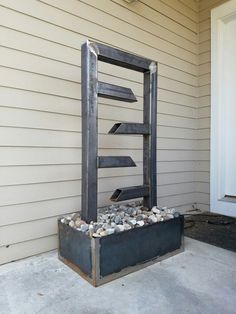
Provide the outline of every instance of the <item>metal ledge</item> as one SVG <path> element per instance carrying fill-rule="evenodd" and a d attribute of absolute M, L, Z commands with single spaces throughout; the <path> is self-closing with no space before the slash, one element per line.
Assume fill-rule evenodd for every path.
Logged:
<path fill-rule="evenodd" d="M 131 89 L 129 88 L 124 87 L 107 83 L 102 82 L 98 82 L 98 96 L 100 97 L 112 99 L 120 101 L 131 102 L 137 102 L 137 100 Z"/>
<path fill-rule="evenodd" d="M 116 189 L 110 199 L 115 202 L 131 199 L 136 198 L 147 196 L 149 195 L 149 187 L 145 185 L 141 185 L 143 186 L 135 186 L 123 188 Z"/>
<path fill-rule="evenodd" d="M 146 135 L 150 134 L 149 127 L 149 126 L 142 123 L 117 123 L 110 129 L 109 134 L 137 134 Z"/>
<path fill-rule="evenodd" d="M 98 156 L 97 159 L 98 164 L 98 168 L 105 168 L 122 167 L 136 167 L 136 165 L 132 158 L 129 156 Z"/>

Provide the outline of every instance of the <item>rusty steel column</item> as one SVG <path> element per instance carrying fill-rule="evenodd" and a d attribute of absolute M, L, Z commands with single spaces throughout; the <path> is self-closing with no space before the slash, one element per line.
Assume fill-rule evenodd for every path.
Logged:
<path fill-rule="evenodd" d="M 143 119 L 144 125 L 149 126 L 150 131 L 148 135 L 144 134 L 143 137 L 143 184 L 149 186 L 149 194 L 144 197 L 143 205 L 148 208 L 152 208 L 153 206 L 157 205 L 157 186 L 156 177 L 157 173 L 156 160 L 156 154 L 157 146 L 156 148 L 157 118 L 157 109 L 156 105 L 157 101 L 157 62 L 152 62 L 149 67 L 149 71 L 144 73 L 144 86 L 143 90 L 144 108 L 144 115 Z"/>
<path fill-rule="evenodd" d="M 82 73 L 81 77 L 82 81 L 82 204 L 81 213 L 82 219 L 88 222 L 93 221 L 97 221 L 97 96 L 98 85 L 97 72 L 97 58 L 96 47 L 88 41 L 82 45 L 82 53 L 81 58 Z"/>

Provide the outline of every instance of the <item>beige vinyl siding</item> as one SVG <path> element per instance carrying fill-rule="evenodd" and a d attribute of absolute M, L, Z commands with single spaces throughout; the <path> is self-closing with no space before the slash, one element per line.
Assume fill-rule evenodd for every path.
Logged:
<path fill-rule="evenodd" d="M 158 62 L 158 200 L 160 205 L 173 206 L 182 211 L 190 210 L 196 201 L 196 182 L 197 171 L 208 167 L 209 153 L 205 150 L 198 154 L 197 140 L 198 136 L 197 123 L 198 97 L 198 3 L 193 0 L 156 1 L 144 0 L 128 5 L 122 0 L 66 0 L 22 0 L 0 0 L 0 112 L 0 264 L 56 248 L 57 244 L 57 219 L 60 215 L 80 209 L 81 185 L 81 79 L 80 46 L 87 38 L 151 58 Z M 104 81 L 131 87 L 139 101 L 133 105 L 106 99 L 99 99 L 99 153 L 106 155 L 131 155 L 137 164 L 137 168 L 99 170 L 99 206 L 106 205 L 112 192 L 117 187 L 135 185 L 142 182 L 142 139 L 136 136 L 110 136 L 106 134 L 113 124 L 120 121 L 142 121 L 142 78 L 141 74 L 105 64 L 99 64 L 99 78 Z M 204 148 L 209 143 L 202 142 Z"/>
<path fill-rule="evenodd" d="M 199 79 L 199 85 L 198 118 L 198 132 L 197 136 L 198 140 L 199 156 L 205 155 L 203 160 L 199 163 L 199 167 L 196 176 L 197 208 L 204 210 L 209 210 L 210 200 L 210 120 L 211 112 L 210 101 L 211 87 L 210 83 L 211 77 L 211 27 L 211 23 L 210 19 L 211 9 L 227 1 L 228 0 L 200 0 L 199 3 Z"/>

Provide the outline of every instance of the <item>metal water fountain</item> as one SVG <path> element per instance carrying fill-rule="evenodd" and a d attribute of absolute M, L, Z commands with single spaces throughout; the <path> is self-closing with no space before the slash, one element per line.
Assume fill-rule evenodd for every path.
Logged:
<path fill-rule="evenodd" d="M 116 123 L 108 133 L 115 136 L 120 134 L 139 135 L 143 136 L 143 185 L 117 188 L 111 196 L 113 203 L 138 198 L 143 198 L 143 208 L 150 209 L 157 204 L 156 160 L 157 92 L 157 62 L 98 43 L 88 41 L 82 45 L 82 193 L 81 216 L 86 222 L 97 221 L 97 196 L 98 168 L 130 167 L 137 166 L 130 156 L 98 156 L 98 122 L 98 97 L 109 98 L 124 102 L 136 102 L 137 100 L 131 89 L 98 81 L 98 61 L 104 62 L 143 73 L 143 123 Z M 94 238 L 59 221 L 59 258 L 69 266 L 79 273 L 94 286 L 99 285 L 132 272 L 173 255 L 183 250 L 183 217 L 179 216 L 173 219 L 152 224 L 99 238 Z"/>

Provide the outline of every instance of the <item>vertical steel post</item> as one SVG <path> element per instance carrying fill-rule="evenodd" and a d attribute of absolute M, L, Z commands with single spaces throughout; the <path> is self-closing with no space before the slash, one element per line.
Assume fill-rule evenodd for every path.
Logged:
<path fill-rule="evenodd" d="M 150 130 L 150 135 L 143 134 L 143 184 L 149 186 L 149 196 L 144 196 L 143 205 L 148 208 L 151 208 L 157 204 L 157 190 L 156 175 L 157 171 L 156 166 L 156 138 L 157 118 L 156 120 L 157 112 L 156 106 L 157 98 L 157 62 L 152 62 L 149 67 L 149 71 L 144 72 L 144 90 L 143 94 L 144 108 L 144 115 L 143 119 L 144 125 L 149 126 Z"/>
<path fill-rule="evenodd" d="M 81 216 L 86 222 L 97 221 L 97 93 L 98 89 L 97 66 L 97 57 L 96 46 L 88 41 L 82 45 L 82 58 L 81 62 L 82 68 L 82 179 L 82 201 Z"/>

